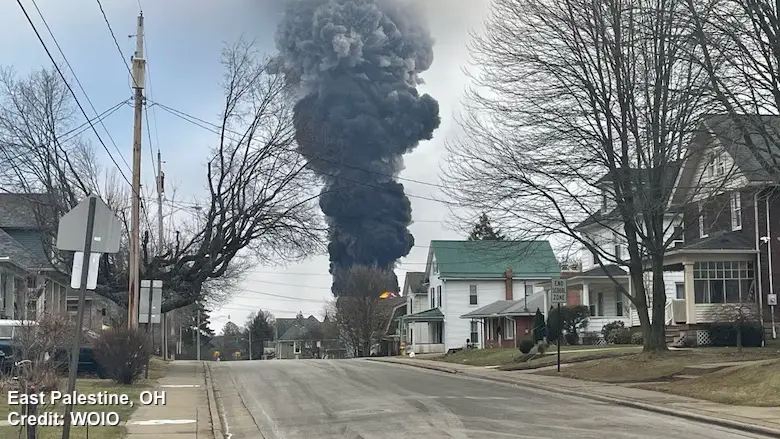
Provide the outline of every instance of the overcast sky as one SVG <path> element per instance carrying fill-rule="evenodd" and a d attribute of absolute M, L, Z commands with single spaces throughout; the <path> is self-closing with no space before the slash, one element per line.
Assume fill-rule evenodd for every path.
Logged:
<path fill-rule="evenodd" d="M 273 37 L 280 7 L 269 0 L 227 0 L 219 2 L 204 0 L 140 0 L 145 16 L 146 54 L 149 70 L 147 96 L 150 100 L 206 120 L 215 121 L 222 105 L 220 52 L 225 42 L 234 41 L 243 35 L 253 39 L 270 54 L 274 52 Z M 434 66 L 422 76 L 427 82 L 420 90 L 430 94 L 440 102 L 442 123 L 431 141 L 421 143 L 415 151 L 405 157 L 406 168 L 401 175 L 402 179 L 416 180 L 427 184 L 403 181 L 412 204 L 414 223 L 411 228 L 417 244 L 408 257 L 401 260 L 396 271 L 401 283 L 405 272 L 424 269 L 429 241 L 435 239 L 460 239 L 459 234 L 445 227 L 448 206 L 424 198 L 441 199 L 439 165 L 445 153 L 445 141 L 458 130 L 454 118 L 459 114 L 467 79 L 462 70 L 467 64 L 469 32 L 481 25 L 489 0 L 424 0 L 430 28 L 436 40 Z M 100 113 L 131 97 L 127 68 L 105 22 L 97 0 L 36 0 L 38 6 L 96 110 Z M 331 296 L 327 254 L 287 267 L 256 267 L 230 302 L 212 313 L 212 328 L 219 332 L 228 319 L 242 325 L 250 312 L 260 309 L 270 310 L 276 317 L 292 317 L 299 311 L 321 317 L 326 302 Z M 214 134 L 159 109 L 149 112 L 151 145 L 147 134 L 144 139 L 142 172 L 144 184 L 152 188 L 154 179 L 152 156 L 159 147 L 162 153 L 167 187 L 178 187 L 178 199 L 197 197 L 205 179 L 204 163 L 215 140 Z M 0 50 L 0 65 L 13 66 L 21 76 L 51 63 L 16 1 L 5 1 L 0 4 L 0 26 L 3 44 Z M 103 121 L 122 158 L 104 131 L 98 129 L 123 172 L 129 179 L 132 142 L 132 108 L 125 106 Z M 139 0 L 102 0 L 105 12 L 126 60 L 133 53 L 136 18 L 139 11 Z M 62 59 L 40 18 L 32 0 L 21 0 L 58 62 Z M 96 116 L 75 83 L 71 82 L 90 117 Z M 103 151 L 104 165 L 115 166 Z"/>

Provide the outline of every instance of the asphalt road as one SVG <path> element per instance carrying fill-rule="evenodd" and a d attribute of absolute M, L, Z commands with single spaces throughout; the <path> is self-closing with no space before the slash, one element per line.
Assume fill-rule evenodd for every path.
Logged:
<path fill-rule="evenodd" d="M 218 399 L 223 407 L 230 439 L 319 439 L 476 438 L 482 439 L 515 438 L 549 438 L 694 439 L 713 439 L 763 438 L 759 436 L 695 422 L 589 400 L 409 367 L 361 360 L 272 360 L 210 363 Z"/>

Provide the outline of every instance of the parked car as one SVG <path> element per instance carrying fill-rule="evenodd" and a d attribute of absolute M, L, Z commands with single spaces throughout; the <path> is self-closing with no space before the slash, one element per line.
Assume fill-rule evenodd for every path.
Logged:
<path fill-rule="evenodd" d="M 18 361 L 17 348 L 18 332 L 22 327 L 38 325 L 33 321 L 11 320 L 0 320 L 0 369 L 3 373 L 7 373 L 11 371 L 15 361 Z M 78 373 L 83 374 L 96 375 L 102 379 L 104 375 L 93 353 L 93 343 L 99 335 L 93 331 L 84 331 L 84 340 L 81 344 L 79 355 Z M 66 347 L 63 347 L 58 349 L 52 354 L 59 358 L 61 366 L 61 372 L 67 373 L 69 365 L 68 358 L 70 353 Z"/>

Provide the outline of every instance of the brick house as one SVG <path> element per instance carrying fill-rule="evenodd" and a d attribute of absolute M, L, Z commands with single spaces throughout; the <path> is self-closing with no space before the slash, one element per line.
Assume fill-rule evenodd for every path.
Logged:
<path fill-rule="evenodd" d="M 684 295 L 673 303 L 680 306 L 671 313 L 683 331 L 695 331 L 718 318 L 719 311 L 729 304 L 739 303 L 748 305 L 756 311 L 770 337 L 777 338 L 777 328 L 767 302 L 768 295 L 777 293 L 773 274 L 780 271 L 780 196 L 778 190 L 780 183 L 771 177 L 777 166 L 772 164 L 780 154 L 780 136 L 774 136 L 779 141 L 767 143 L 764 136 L 753 136 L 754 148 L 748 148 L 734 122 L 727 116 L 714 115 L 705 118 L 691 143 L 689 154 L 678 177 L 672 203 L 683 211 L 685 228 L 682 240 L 665 254 L 666 266 L 684 271 Z M 761 122 L 766 128 L 767 134 L 780 133 L 780 117 L 764 117 Z"/>

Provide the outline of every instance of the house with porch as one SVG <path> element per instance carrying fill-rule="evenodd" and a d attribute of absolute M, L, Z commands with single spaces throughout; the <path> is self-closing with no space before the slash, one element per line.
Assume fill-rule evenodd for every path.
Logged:
<path fill-rule="evenodd" d="M 601 192 L 601 208 L 574 227 L 584 239 L 599 251 L 595 252 L 583 245 L 581 252 L 580 272 L 566 272 L 567 288 L 579 290 L 579 304 L 588 307 L 590 316 L 583 332 L 592 334 L 598 338 L 604 326 L 615 321 L 622 321 L 626 327 L 639 326 L 638 315 L 633 306 L 621 289 L 631 295 L 634 289 L 627 268 L 627 243 L 623 231 L 623 226 L 610 181 L 606 175 L 596 183 Z M 683 296 L 683 270 L 672 268 L 664 273 L 664 281 L 667 303 Z M 670 208 L 665 215 L 663 225 L 667 238 L 680 237 L 674 241 L 675 245 L 681 243 L 683 223 L 680 212 Z M 667 187 L 672 188 L 679 172 L 680 162 L 670 164 L 665 172 Z M 653 283 L 648 273 L 644 282 L 649 291 Z M 643 171 L 632 170 L 637 181 L 641 181 Z"/>
<path fill-rule="evenodd" d="M 476 323 L 482 328 L 483 339 L 481 345 L 490 348 L 517 348 L 521 340 L 533 340 L 534 322 L 537 310 L 547 316 L 548 305 L 547 294 L 544 289 L 534 287 L 535 292 L 520 299 L 508 300 L 500 300 L 465 314 L 460 317 Z M 507 276 L 507 282 L 511 279 Z"/>
<path fill-rule="evenodd" d="M 0 318 L 36 320 L 45 313 L 64 313 L 75 316 L 78 306 L 78 293 L 69 288 L 70 278 L 53 265 L 52 230 L 56 230 L 58 219 L 52 206 L 53 201 L 48 194 L 30 193 L 0 193 Z M 89 291 L 86 298 L 86 309 L 83 327 L 99 331 L 103 326 L 105 317 L 116 310 L 116 305 L 94 295 Z"/>
<path fill-rule="evenodd" d="M 707 343 L 707 324 L 723 319 L 724 310 L 738 306 L 752 311 L 765 328 L 767 337 L 777 338 L 776 320 L 767 304 L 768 295 L 778 293 L 774 288 L 774 272 L 780 270 L 780 221 L 780 202 L 778 192 L 777 165 L 772 165 L 780 154 L 780 117 L 772 116 L 742 116 L 744 125 L 764 126 L 764 134 L 751 133 L 751 146 L 747 145 L 740 129 L 729 116 L 712 115 L 704 118 L 689 148 L 689 154 L 679 173 L 671 205 L 682 211 L 686 227 L 680 244 L 665 254 L 665 266 L 684 272 L 684 287 L 673 302 L 667 321 L 678 326 L 681 335 L 695 336 L 699 343 Z"/>
<path fill-rule="evenodd" d="M 411 304 L 401 323 L 406 329 L 406 351 L 418 353 L 437 352 L 442 353 L 469 345 L 484 347 L 493 339 L 508 343 L 514 343 L 517 331 L 515 319 L 502 319 L 494 332 L 489 325 L 492 321 L 482 317 L 460 318 L 495 302 L 522 300 L 542 289 L 537 285 L 560 275 L 560 266 L 548 241 L 431 241 L 425 271 L 419 284 L 410 281 L 419 281 L 419 275 L 406 276 L 411 294 L 407 300 Z"/>

